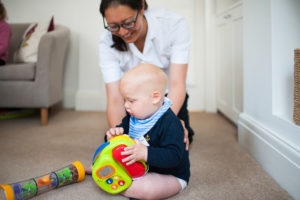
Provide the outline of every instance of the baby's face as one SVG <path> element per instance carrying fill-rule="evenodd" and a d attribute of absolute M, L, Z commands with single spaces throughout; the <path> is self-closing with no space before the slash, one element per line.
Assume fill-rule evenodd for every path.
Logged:
<path fill-rule="evenodd" d="M 157 106 L 153 103 L 153 99 L 152 94 L 148 92 L 143 88 L 138 85 L 132 84 L 125 84 L 121 85 L 120 90 L 125 102 L 125 108 L 128 113 L 136 118 L 141 119 L 145 119 L 151 117 L 157 110 Z"/>

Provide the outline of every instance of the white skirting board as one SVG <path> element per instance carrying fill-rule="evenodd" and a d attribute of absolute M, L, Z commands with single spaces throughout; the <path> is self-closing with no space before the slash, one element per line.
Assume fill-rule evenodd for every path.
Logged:
<path fill-rule="evenodd" d="M 300 192 L 299 188 L 300 184 L 300 156 L 299 152 L 294 148 L 281 139 L 277 137 L 274 133 L 265 126 L 247 114 L 243 113 L 239 116 L 238 127 L 238 141 L 241 146 L 256 160 L 273 179 L 292 196 L 296 199 L 300 199 Z"/>
<path fill-rule="evenodd" d="M 64 108 L 68 108 L 70 109 L 75 108 L 75 103 L 76 89 L 64 89 L 64 93 L 63 106 Z"/>
<path fill-rule="evenodd" d="M 76 94 L 75 106 L 75 110 L 80 111 L 105 111 L 106 109 L 106 96 L 101 93 L 102 92 L 92 90 L 86 91 L 88 90 L 78 90 Z"/>

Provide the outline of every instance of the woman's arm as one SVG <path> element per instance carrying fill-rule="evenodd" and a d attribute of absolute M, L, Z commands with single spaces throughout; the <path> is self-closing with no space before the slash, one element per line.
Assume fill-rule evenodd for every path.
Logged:
<path fill-rule="evenodd" d="M 169 85 L 168 98 L 172 100 L 173 105 L 171 107 L 172 111 L 177 115 L 181 108 L 185 99 L 186 93 L 186 77 L 188 64 L 175 64 L 171 63 L 170 68 Z"/>
<path fill-rule="evenodd" d="M 172 64 L 171 62 L 170 68 L 169 85 L 168 98 L 170 98 L 173 104 L 171 107 L 172 110 L 177 116 L 182 106 L 185 99 L 186 93 L 186 79 L 188 64 Z M 181 122 L 184 129 L 184 143 L 186 143 L 186 150 L 190 149 L 189 148 L 188 132 L 182 119 Z"/>
<path fill-rule="evenodd" d="M 110 128 L 114 127 L 122 122 L 122 119 L 126 114 L 125 110 L 123 97 L 121 95 L 119 89 L 119 81 L 115 81 L 117 82 L 108 83 L 106 84 L 107 104 L 107 117 Z"/>

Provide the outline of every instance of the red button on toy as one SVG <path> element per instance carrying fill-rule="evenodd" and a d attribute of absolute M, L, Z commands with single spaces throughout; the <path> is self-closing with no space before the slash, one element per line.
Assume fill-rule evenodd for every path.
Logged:
<path fill-rule="evenodd" d="M 122 186 L 126 183 L 122 180 L 121 180 L 117 183 L 121 186 Z"/>

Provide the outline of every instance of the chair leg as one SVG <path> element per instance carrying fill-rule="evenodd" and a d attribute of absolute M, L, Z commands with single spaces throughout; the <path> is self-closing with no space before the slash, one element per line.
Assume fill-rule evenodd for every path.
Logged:
<path fill-rule="evenodd" d="M 48 108 L 41 108 L 40 110 L 41 124 L 42 126 L 46 126 L 48 122 Z"/>

